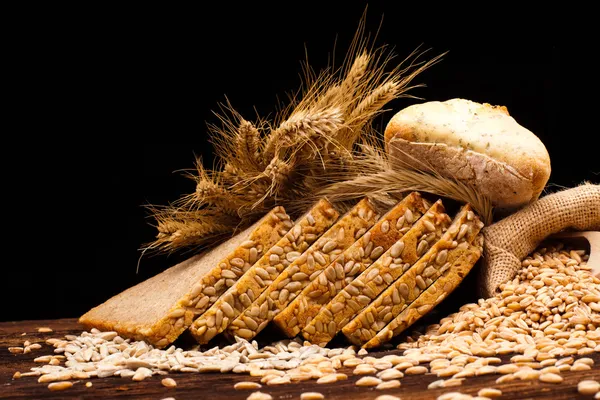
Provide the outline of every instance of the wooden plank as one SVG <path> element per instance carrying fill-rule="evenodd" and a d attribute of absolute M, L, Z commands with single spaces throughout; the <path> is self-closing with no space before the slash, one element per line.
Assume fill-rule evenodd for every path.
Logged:
<path fill-rule="evenodd" d="M 11 380 L 15 371 L 26 372 L 36 364 L 32 360 L 38 356 L 52 353 L 52 347 L 45 344 L 45 340 L 52 337 L 61 337 L 67 334 L 79 334 L 83 328 L 73 319 L 8 322 L 0 322 L 0 399 L 112 399 L 150 399 L 155 400 L 173 396 L 177 400 L 209 398 L 213 400 L 227 399 L 244 400 L 252 391 L 237 391 L 233 389 L 234 383 L 242 381 L 260 381 L 260 379 L 243 374 L 222 374 L 218 373 L 198 374 L 175 373 L 168 375 L 176 380 L 178 385 L 176 389 L 167 389 L 160 384 L 162 376 L 154 376 L 142 382 L 134 382 L 128 379 L 114 377 L 90 380 L 94 387 L 86 388 L 83 384 L 89 380 L 76 383 L 72 388 L 62 392 L 50 392 L 46 385 L 38 383 L 34 376 Z M 562 384 L 547 384 L 534 381 L 511 382 L 498 385 L 494 382 L 499 375 L 489 375 L 466 379 L 462 386 L 444 389 L 427 390 L 427 385 L 437 379 L 436 375 L 406 376 L 401 380 L 402 386 L 397 389 L 378 391 L 371 388 L 363 388 L 353 385 L 361 376 L 353 376 L 351 367 L 339 371 L 348 374 L 348 380 L 329 384 L 320 385 L 313 381 L 300 382 L 281 386 L 264 386 L 259 390 L 271 394 L 275 400 L 299 399 L 301 392 L 316 391 L 324 394 L 326 399 L 341 400 L 355 399 L 370 400 L 382 394 L 396 395 L 403 399 L 430 400 L 446 392 L 455 391 L 475 395 L 481 388 L 494 387 L 503 391 L 502 399 L 548 399 L 557 400 L 588 399 L 592 397 L 578 395 L 576 388 L 578 382 L 585 379 L 600 379 L 600 353 L 589 356 L 595 360 L 594 368 L 588 371 L 563 373 L 564 380 Z M 15 355 L 8 352 L 7 347 L 21 345 L 26 340 L 42 344 L 42 349 L 26 354 Z M 401 354 L 398 349 L 382 352 L 370 352 L 371 356 L 379 357 L 385 354 Z M 45 326 L 54 329 L 53 333 L 38 333 L 36 328 Z M 502 360 L 507 361 L 509 357 L 503 355 Z"/>

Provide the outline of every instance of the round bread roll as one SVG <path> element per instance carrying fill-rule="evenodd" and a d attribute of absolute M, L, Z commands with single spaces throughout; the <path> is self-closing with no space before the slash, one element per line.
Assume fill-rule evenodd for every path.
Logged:
<path fill-rule="evenodd" d="M 481 104 L 466 99 L 453 99 L 443 102 L 429 102 L 408 107 L 397 113 L 388 124 L 385 131 L 386 148 L 393 163 L 405 163 L 422 169 L 424 165 L 429 165 L 444 176 L 450 176 L 471 184 L 482 194 L 490 198 L 494 206 L 503 209 L 513 209 L 518 208 L 538 198 L 549 178 L 551 172 L 549 155 L 543 143 L 530 131 L 518 124 L 508 113 L 506 107 Z"/>

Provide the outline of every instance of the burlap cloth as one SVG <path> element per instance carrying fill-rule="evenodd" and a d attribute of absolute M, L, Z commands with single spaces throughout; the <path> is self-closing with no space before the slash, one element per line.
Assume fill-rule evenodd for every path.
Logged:
<path fill-rule="evenodd" d="M 485 241 L 483 263 L 480 274 L 479 294 L 487 298 L 493 296 L 499 285 L 514 277 L 521 265 L 521 260 L 533 251 L 548 236 L 566 229 L 585 230 L 600 230 L 600 185 L 585 184 L 580 186 L 548 195 L 536 201 L 519 211 L 487 227 L 483 231 Z"/>

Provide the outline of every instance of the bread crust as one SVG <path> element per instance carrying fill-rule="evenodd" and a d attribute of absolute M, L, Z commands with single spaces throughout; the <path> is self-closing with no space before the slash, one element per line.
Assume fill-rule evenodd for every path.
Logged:
<path fill-rule="evenodd" d="M 409 107 L 397 113 L 388 124 L 385 131 L 386 148 L 394 164 L 399 165 L 406 163 L 412 166 L 430 165 L 440 173 L 470 183 L 484 195 L 490 198 L 497 207 L 510 209 L 522 206 L 538 198 L 548 180 L 551 171 L 549 156 L 542 142 L 532 133 L 518 124 L 508 113 L 506 108 L 477 103 L 462 99 L 454 99 L 444 102 L 430 102 Z"/>
<path fill-rule="evenodd" d="M 473 212 L 470 204 L 465 204 L 454 219 L 451 226 L 435 244 L 414 264 L 407 271 L 391 284 L 375 299 L 341 330 L 352 344 L 362 345 L 369 341 L 406 307 L 443 274 L 468 247 L 469 243 L 473 242 L 483 226 L 483 224 Z"/>
<path fill-rule="evenodd" d="M 205 344 L 218 334 L 222 332 L 276 279 L 279 274 L 304 252 L 326 231 L 335 223 L 339 216 L 338 212 L 330 202 L 325 199 L 320 199 L 304 216 L 300 218 L 287 234 L 264 254 L 255 264 L 250 267 L 238 281 L 234 284 L 203 314 L 190 325 L 189 331 L 199 344 Z M 238 331 L 239 336 L 244 337 L 242 332 Z M 245 301 L 247 297 L 249 302 Z"/>

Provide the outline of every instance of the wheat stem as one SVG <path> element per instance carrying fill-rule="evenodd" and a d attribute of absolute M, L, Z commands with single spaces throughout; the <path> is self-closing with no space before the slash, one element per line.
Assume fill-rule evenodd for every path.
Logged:
<path fill-rule="evenodd" d="M 335 183 L 328 186 L 317 192 L 317 196 L 326 196 L 333 201 L 342 201 L 356 199 L 366 195 L 381 195 L 414 191 L 425 192 L 459 201 L 465 203 L 470 203 L 487 224 L 492 221 L 492 208 L 490 200 L 482 196 L 471 186 L 460 181 L 449 178 L 443 178 L 426 172 L 408 169 L 383 171 L 359 176 L 353 179 Z"/>

